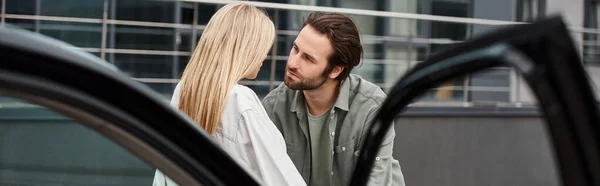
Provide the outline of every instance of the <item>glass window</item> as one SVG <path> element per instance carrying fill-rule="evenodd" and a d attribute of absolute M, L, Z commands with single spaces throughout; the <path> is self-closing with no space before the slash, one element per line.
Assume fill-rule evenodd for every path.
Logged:
<path fill-rule="evenodd" d="M 95 18 L 102 19 L 103 15 L 104 7 L 104 1 L 102 0 L 87 1 L 77 0 L 39 0 L 40 6 L 40 15 L 49 16 L 77 17 L 88 18 Z"/>
<path fill-rule="evenodd" d="M 36 4 L 35 0 L 6 0 L 6 10 L 5 10 L 7 14 L 15 14 L 32 15 L 36 14 L 35 8 Z"/>
<path fill-rule="evenodd" d="M 284 17 L 288 18 L 284 21 L 279 23 L 280 24 L 279 29 L 282 30 L 286 30 L 299 31 L 304 21 L 308 16 L 311 12 L 305 11 L 285 10 L 280 12 L 281 14 L 282 12 L 287 15 Z M 293 34 L 296 35 L 298 34 Z"/>
<path fill-rule="evenodd" d="M 431 38 L 448 38 L 454 40 L 462 40 L 466 39 L 467 25 L 462 23 L 453 23 L 435 22 L 431 22 Z M 446 16 L 459 17 L 469 17 L 468 3 L 459 2 L 443 1 L 432 1 L 431 6 L 431 14 L 434 15 Z"/>
<path fill-rule="evenodd" d="M 450 23 L 435 21 L 416 21 L 417 27 L 416 31 L 421 38 L 427 38 L 444 39 L 457 41 L 461 41 L 467 39 L 468 29 L 467 24 L 455 23 Z M 461 17 L 470 17 L 470 10 L 469 1 L 459 0 L 428 0 L 426 1 L 420 1 L 416 3 L 416 10 L 420 13 L 444 16 Z M 436 88 L 428 90 L 419 100 L 427 102 L 432 101 L 438 101 L 461 102 L 465 100 L 465 93 L 464 88 L 466 76 L 450 80 L 442 83 Z M 446 49 L 453 44 L 434 44 L 427 40 L 423 40 L 420 45 L 416 45 L 413 58 L 419 61 L 411 61 L 410 68 L 414 67 L 417 63 L 427 59 L 428 57 Z"/>
<path fill-rule="evenodd" d="M 460 78 L 456 78 L 442 83 L 435 88 L 428 90 L 420 99 L 420 101 L 443 101 L 456 102 L 460 102 L 464 101 L 464 88 L 465 76 Z"/>
<path fill-rule="evenodd" d="M 583 35 L 584 39 L 583 44 L 583 57 L 584 63 L 589 64 L 600 64 L 600 40 L 598 34 L 592 33 L 584 33 Z M 585 7 L 584 27 L 589 28 L 599 28 L 600 22 L 599 15 L 600 17 L 600 7 L 598 3 L 593 1 L 585 1 Z"/>
<path fill-rule="evenodd" d="M 180 22 L 184 24 L 193 24 L 194 8 L 194 3 L 181 2 L 180 6 L 181 6 L 180 18 L 181 20 Z"/>
<path fill-rule="evenodd" d="M 516 16 L 517 20 L 515 21 L 524 21 L 528 22 L 544 16 L 546 7 L 545 6 L 545 0 L 517 0 L 516 3 L 517 8 L 516 12 Z"/>
<path fill-rule="evenodd" d="M 447 102 L 462 102 L 464 99 L 464 90 L 462 90 L 462 87 L 458 87 L 450 85 L 451 86 L 445 86 L 428 90 L 422 97 L 419 101 L 426 102 L 436 102 L 440 101 Z"/>
<path fill-rule="evenodd" d="M 363 60 L 362 62 L 353 69 L 353 73 L 360 75 L 364 79 L 376 84 L 394 83 L 392 82 L 388 82 L 384 81 L 384 68 L 386 68 L 395 69 L 397 65 L 395 64 L 385 64 L 385 65 L 378 63 L 376 63 L 372 60 Z M 394 81 L 397 80 L 396 78 Z"/>
<path fill-rule="evenodd" d="M 210 4 L 198 4 L 198 17 L 197 24 L 200 25 L 206 25 L 212 16 L 218 9 L 219 6 L 218 5 Z"/>
<path fill-rule="evenodd" d="M 102 25 L 93 23 L 79 23 L 67 22 L 45 21 L 40 21 L 39 31 L 40 33 L 66 42 L 78 47 L 95 48 L 101 48 L 102 29 Z"/>
<path fill-rule="evenodd" d="M 130 54 L 114 54 L 115 61 L 109 61 L 116 65 L 122 71 L 132 77 L 137 78 L 173 78 L 174 61 L 180 59 L 179 56 L 159 55 L 152 55 Z"/>
<path fill-rule="evenodd" d="M 155 169 L 119 145 L 92 129 L 69 118 L 44 107 L 32 104 L 21 100 L 4 97 L 0 97 L 0 150 L 0 185 L 119 185 L 144 186 L 152 185 Z"/>
<path fill-rule="evenodd" d="M 177 65 L 178 73 L 174 78 L 176 79 L 180 79 L 187 65 L 188 64 L 191 57 L 192 56 L 178 56 L 179 60 Z"/>
<path fill-rule="evenodd" d="M 384 56 L 384 54 L 380 47 L 378 48 L 381 43 L 382 42 L 376 41 L 370 41 L 367 39 L 362 39 L 363 55 L 363 59 L 382 59 Z"/>
<path fill-rule="evenodd" d="M 100 0 L 94 1 L 66 0 L 6 0 L 6 13 L 9 14 L 34 15 L 55 16 L 71 17 L 92 18 L 96 18 L 101 19 L 103 15 L 104 1 Z"/>
<path fill-rule="evenodd" d="M 169 83 L 160 82 L 162 83 L 151 83 L 145 82 L 144 84 L 146 85 L 155 91 L 163 95 L 166 100 L 170 100 L 173 94 L 173 92 L 177 84 L 177 82 L 173 83 L 169 82 Z"/>
<path fill-rule="evenodd" d="M 275 74 L 275 81 L 280 81 L 280 82 L 284 81 L 285 73 L 286 71 L 287 59 L 285 60 L 277 60 Z"/>
<path fill-rule="evenodd" d="M 136 1 L 124 0 L 117 0 L 114 8 L 114 12 L 111 13 L 110 19 L 123 20 L 139 21 L 154 22 L 158 22 L 175 23 L 175 6 L 176 2 L 157 1 L 149 0 L 140 0 Z"/>
<path fill-rule="evenodd" d="M 470 101 L 485 101 L 506 102 L 510 101 L 510 69 L 506 68 L 507 69 L 498 69 L 488 70 L 472 74 L 469 80 L 469 97 Z"/>
<path fill-rule="evenodd" d="M 160 28 L 154 27 L 127 26 L 123 25 L 115 25 L 108 29 L 108 39 L 109 41 L 107 45 L 109 48 L 126 49 L 151 50 L 180 51 L 191 51 L 191 29 Z"/>
<path fill-rule="evenodd" d="M 475 86 L 484 85 L 498 87 L 508 87 L 510 84 L 508 76 L 510 72 L 510 68 L 499 67 L 497 68 L 488 70 L 472 74 L 471 78 L 470 79 L 470 84 Z"/>
<path fill-rule="evenodd" d="M 5 19 L 6 24 L 17 27 L 19 27 L 19 28 L 31 31 L 35 31 L 35 23 L 33 20 L 15 19 L 7 19 L 9 18 Z"/>
<path fill-rule="evenodd" d="M 192 52 L 192 47 L 193 49 L 192 42 L 192 29 L 175 29 L 176 36 L 175 39 L 175 46 L 174 50 L 181 51 L 187 51 Z"/>
<path fill-rule="evenodd" d="M 289 54 L 292 48 L 293 43 L 295 40 L 298 34 L 294 33 L 290 35 L 286 35 L 280 34 L 277 36 L 277 55 L 280 56 L 289 56 Z"/>
<path fill-rule="evenodd" d="M 267 59 L 268 60 L 265 60 L 257 76 L 254 80 L 255 81 L 269 81 L 270 79 L 271 73 L 271 64 L 272 64 L 271 60 Z M 276 63 L 277 65 L 277 62 Z"/>
<path fill-rule="evenodd" d="M 412 58 L 410 62 L 409 62 L 408 58 L 402 58 L 396 59 L 391 57 L 387 59 L 380 61 L 370 61 L 364 60 L 363 63 L 373 63 L 380 62 L 379 68 L 381 69 L 378 73 L 376 80 L 380 81 L 386 84 L 392 84 L 399 80 L 401 76 L 403 76 L 409 69 L 409 63 L 415 63 L 415 58 Z M 394 50 L 397 51 L 393 54 L 407 54 L 403 51 Z"/>

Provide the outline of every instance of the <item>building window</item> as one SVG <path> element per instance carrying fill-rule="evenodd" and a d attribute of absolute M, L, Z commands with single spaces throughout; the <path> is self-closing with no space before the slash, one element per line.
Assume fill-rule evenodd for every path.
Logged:
<path fill-rule="evenodd" d="M 544 0 L 516 0 L 516 9 L 517 7 L 516 14 L 516 21 L 525 22 L 529 22 L 535 20 L 544 16 L 545 15 L 546 1 Z"/>
<path fill-rule="evenodd" d="M 462 41 L 468 39 L 469 35 L 469 28 L 467 24 L 459 23 L 452 23 L 433 21 L 418 21 L 418 32 L 420 37 L 427 38 L 446 39 L 456 41 Z M 418 1 L 417 7 L 419 13 L 443 16 L 462 17 L 472 17 L 473 13 L 472 8 L 472 1 L 468 0 L 424 0 L 422 1 Z M 460 77 L 444 82 L 437 87 L 429 90 L 425 95 L 421 97 L 420 101 L 431 102 L 440 101 L 457 102 L 466 101 L 465 88 L 466 77 Z M 446 49 L 452 47 L 453 44 L 435 44 L 431 43 L 426 46 L 424 55 L 418 56 L 417 61 L 425 61 L 429 56 L 433 55 Z"/>
<path fill-rule="evenodd" d="M 600 64 L 600 41 L 598 35 L 594 33 L 584 33 L 583 52 L 582 50 L 583 56 L 583 60 L 585 64 Z M 598 29 L 600 24 L 599 21 L 599 14 L 600 2 L 596 0 L 585 0 L 584 21 L 584 27 L 589 28 L 594 28 Z"/>

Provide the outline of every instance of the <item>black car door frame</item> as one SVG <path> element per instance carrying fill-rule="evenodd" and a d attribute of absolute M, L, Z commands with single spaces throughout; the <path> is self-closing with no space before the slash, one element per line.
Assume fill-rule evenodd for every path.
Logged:
<path fill-rule="evenodd" d="M 218 146 L 211 139 L 207 133 L 202 130 L 190 119 L 172 107 L 156 92 L 124 75 L 104 61 L 90 54 L 78 50 L 71 46 L 60 41 L 24 30 L 0 26 L 0 95 L 17 98 L 44 106 L 76 120 L 116 142 L 154 167 L 159 169 L 172 179 L 181 185 L 258 185 L 256 179 L 249 174 Z"/>
<path fill-rule="evenodd" d="M 561 177 L 562 185 L 600 185 L 600 133 L 598 109 L 590 82 L 571 37 L 561 17 L 555 16 L 529 24 L 519 25 L 501 29 L 460 44 L 425 61 L 409 71 L 393 87 L 370 129 L 366 138 L 353 176 L 352 185 L 365 185 L 368 181 L 368 177 L 363 176 L 370 173 L 376 154 L 385 134 L 398 114 L 402 112 L 415 99 L 429 89 L 434 87 L 447 80 L 499 65 L 509 65 L 520 71 L 538 99 L 540 110 L 544 112 L 544 116 L 553 146 Z"/>

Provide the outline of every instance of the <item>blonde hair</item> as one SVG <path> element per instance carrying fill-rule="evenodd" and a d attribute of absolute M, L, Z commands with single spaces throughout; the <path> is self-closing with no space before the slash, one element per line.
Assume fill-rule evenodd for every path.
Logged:
<path fill-rule="evenodd" d="M 234 3 L 223 6 L 212 17 L 205 28 L 194 52 L 182 75 L 179 105 L 179 109 L 190 117 L 211 135 L 215 133 L 220 124 L 223 111 L 232 87 L 241 80 L 251 74 L 261 66 L 274 42 L 276 37 L 274 24 L 265 12 L 251 5 L 240 3 Z"/>

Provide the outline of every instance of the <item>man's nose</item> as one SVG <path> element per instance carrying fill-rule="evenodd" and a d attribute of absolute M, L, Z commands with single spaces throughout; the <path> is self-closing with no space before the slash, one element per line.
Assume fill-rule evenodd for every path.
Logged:
<path fill-rule="evenodd" d="M 291 55 L 288 57 L 288 61 L 287 64 L 288 68 L 293 69 L 297 69 L 298 67 L 298 56 L 296 56 L 300 54 L 295 54 L 297 55 Z"/>

